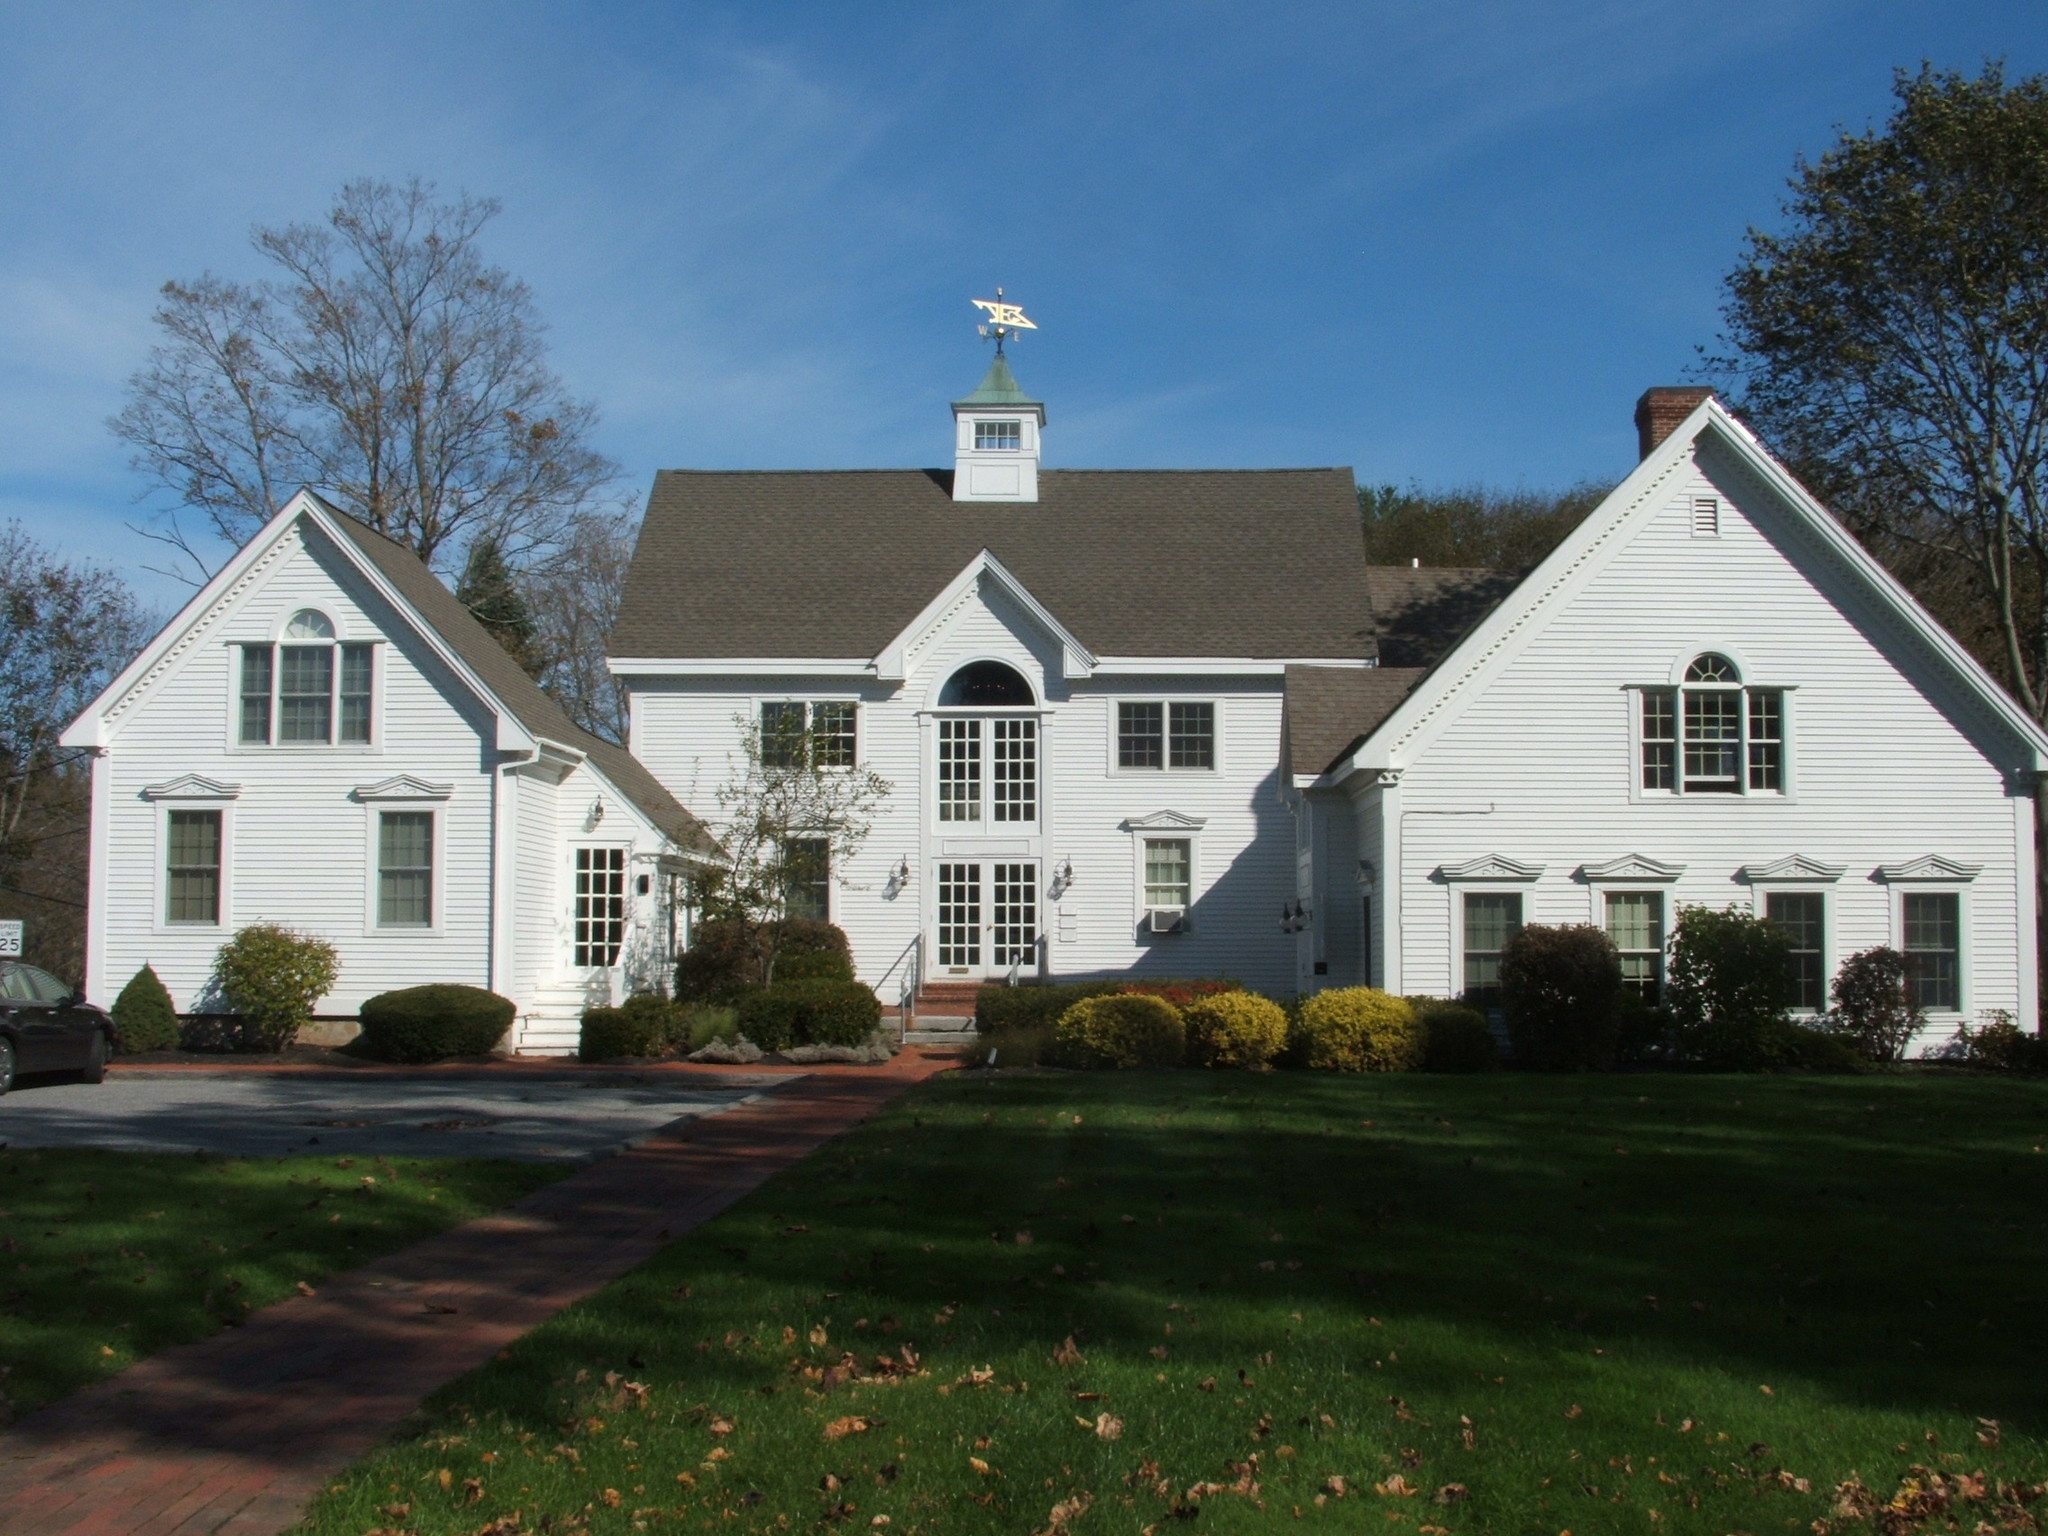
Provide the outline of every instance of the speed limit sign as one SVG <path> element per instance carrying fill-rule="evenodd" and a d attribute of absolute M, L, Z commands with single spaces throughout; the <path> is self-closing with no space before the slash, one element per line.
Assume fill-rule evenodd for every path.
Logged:
<path fill-rule="evenodd" d="M 0 920 L 0 957 L 20 957 L 23 951 L 23 920 Z"/>

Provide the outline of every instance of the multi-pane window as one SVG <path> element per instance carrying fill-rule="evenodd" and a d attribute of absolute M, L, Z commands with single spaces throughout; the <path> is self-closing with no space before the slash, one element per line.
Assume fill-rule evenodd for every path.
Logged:
<path fill-rule="evenodd" d="M 1021 422 L 1017 420 L 983 420 L 975 422 L 975 446 L 977 450 L 1019 450 L 1021 445 Z"/>
<path fill-rule="evenodd" d="M 1642 789 L 1690 794 L 1782 793 L 1784 738 L 1783 694 L 1777 690 L 1745 688 L 1732 661 L 1708 652 L 1692 661 L 1679 688 L 1642 690 L 1640 709 L 1640 776 Z"/>
<path fill-rule="evenodd" d="M 366 644 L 335 645 L 333 623 L 315 610 L 302 610 L 286 625 L 284 645 L 244 645 L 241 649 L 237 735 L 242 744 L 368 744 L 371 740 L 374 669 L 373 647 Z"/>
<path fill-rule="evenodd" d="M 575 850 L 574 964 L 579 967 L 606 968 L 616 965 L 623 944 L 626 914 L 626 850 L 621 847 L 582 847 Z"/>
<path fill-rule="evenodd" d="M 1032 963 L 1036 957 L 1038 909 L 1037 892 L 1037 866 L 1033 863 L 997 863 L 991 866 L 991 964 L 1000 967 Z"/>
<path fill-rule="evenodd" d="M 1124 769 L 1209 769 L 1215 766 L 1215 705 L 1207 702 L 1121 702 L 1118 706 L 1118 766 Z"/>
<path fill-rule="evenodd" d="M 1766 897 L 1766 918 L 1788 941 L 1796 982 L 1795 1008 L 1817 1013 L 1824 1009 L 1827 980 L 1824 955 L 1825 896 L 1817 892 L 1769 892 Z"/>
<path fill-rule="evenodd" d="M 1522 896 L 1518 893 L 1473 893 L 1463 896 L 1463 965 L 1465 996 L 1476 1006 L 1490 1010 L 1500 1005 L 1500 956 L 1510 938 L 1522 928 Z"/>
<path fill-rule="evenodd" d="M 941 863 L 938 868 L 937 964 L 951 972 L 965 973 L 981 963 L 981 865 L 974 863 Z"/>
<path fill-rule="evenodd" d="M 1144 844 L 1144 888 L 1146 909 L 1188 909 L 1192 899 L 1192 842 L 1186 838 L 1146 838 Z"/>
<path fill-rule="evenodd" d="M 991 720 L 993 789 L 992 819 L 997 822 L 1026 823 L 1036 821 L 1036 719 L 999 719 Z"/>
<path fill-rule="evenodd" d="M 951 718 L 939 720 L 938 755 L 938 811 L 941 822 L 979 822 L 981 818 L 982 784 L 982 720 Z"/>
<path fill-rule="evenodd" d="M 1916 1002 L 1922 1009 L 1953 1011 L 1960 1007 L 1960 897 L 1954 892 L 1906 892 L 1902 898 L 1902 927 L 1909 986 Z"/>
<path fill-rule="evenodd" d="M 168 813 L 165 921 L 170 924 L 218 925 L 220 919 L 220 894 L 222 863 L 222 813 L 218 810 L 173 810 Z"/>
<path fill-rule="evenodd" d="M 1655 1004 L 1662 994 L 1664 928 L 1663 895 L 1659 892 L 1609 892 L 1606 897 L 1606 933 L 1619 954 L 1624 985 L 1638 994 L 1646 1003 Z"/>
<path fill-rule="evenodd" d="M 434 813 L 425 811 L 379 812 L 378 845 L 377 926 L 387 928 L 425 928 L 433 925 Z"/>
<path fill-rule="evenodd" d="M 763 766 L 774 768 L 803 767 L 807 749 L 812 763 L 821 767 L 852 767 L 856 762 L 858 705 L 850 701 L 767 701 L 761 705 L 760 741 Z"/>
<path fill-rule="evenodd" d="M 830 842 L 822 838 L 796 838 L 787 843 L 784 864 L 786 914 L 792 918 L 824 922 L 830 920 Z"/>

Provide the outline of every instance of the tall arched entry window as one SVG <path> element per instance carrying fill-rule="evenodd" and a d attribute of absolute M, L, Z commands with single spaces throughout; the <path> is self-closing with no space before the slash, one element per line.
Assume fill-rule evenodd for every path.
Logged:
<path fill-rule="evenodd" d="M 1005 663 L 985 659 L 959 667 L 940 689 L 936 738 L 936 820 L 950 856 L 934 870 L 937 901 L 934 959 L 941 975 L 1037 974 L 1039 933 L 1037 838 L 1042 820 L 1037 697 L 1023 674 Z M 986 845 L 987 857 L 974 857 L 981 837 L 1004 840 Z"/>

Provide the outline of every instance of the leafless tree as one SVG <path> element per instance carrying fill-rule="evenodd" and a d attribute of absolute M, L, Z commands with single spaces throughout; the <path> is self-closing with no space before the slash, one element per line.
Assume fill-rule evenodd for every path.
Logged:
<path fill-rule="evenodd" d="M 637 534 L 637 522 L 628 511 L 619 508 L 586 512 L 571 523 L 548 558 L 535 564 L 523 579 L 522 589 L 545 654 L 541 681 L 579 726 L 611 741 L 623 742 L 627 723 L 627 690 L 605 667 L 606 643 L 615 620 Z"/>
<path fill-rule="evenodd" d="M 206 575 L 300 484 L 313 484 L 348 511 L 436 563 L 454 561 L 472 537 L 488 532 L 515 568 L 551 551 L 603 494 L 617 468 L 590 445 L 595 409 L 573 398 L 547 364 L 541 324 L 527 285 L 484 260 L 478 239 L 500 204 L 466 195 L 442 201 L 430 183 L 359 180 L 345 185 L 324 222 L 256 228 L 252 244 L 277 275 L 249 285 L 213 275 L 166 284 L 155 319 L 161 339 L 129 383 L 127 404 L 109 427 L 133 449 L 133 462 L 176 506 L 151 533 L 171 545 L 184 574 Z"/>

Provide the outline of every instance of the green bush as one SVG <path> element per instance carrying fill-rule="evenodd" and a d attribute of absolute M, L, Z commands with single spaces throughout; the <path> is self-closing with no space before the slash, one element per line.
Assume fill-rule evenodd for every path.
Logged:
<path fill-rule="evenodd" d="M 775 984 L 809 980 L 825 980 L 847 982 L 855 981 L 855 973 L 847 954 L 831 951 L 789 953 L 778 956 L 775 965 Z"/>
<path fill-rule="evenodd" d="M 764 924 L 742 924 L 731 919 L 704 920 L 693 928 L 691 947 L 677 960 L 676 999 L 684 1003 L 731 1001 L 745 990 L 766 985 L 770 951 L 774 954 L 777 981 L 818 978 L 787 975 L 784 966 L 805 956 L 836 955 L 844 965 L 844 979 L 853 975 L 849 944 L 843 931 L 829 923 L 799 918 Z"/>
<path fill-rule="evenodd" d="M 120 1036 L 120 1049 L 124 1054 L 176 1049 L 180 1039 L 180 1026 L 171 995 L 151 965 L 146 964 L 123 986 L 110 1011 Z"/>
<path fill-rule="evenodd" d="M 1667 1004 L 1671 1017 L 1674 1049 L 1681 1059 L 1715 1070 L 1766 1071 L 1783 1064 L 1789 1010 L 1798 995 L 1789 942 L 1781 931 L 1763 919 L 1730 907 L 1722 912 L 1699 906 L 1681 907 L 1674 930 L 1668 966 Z"/>
<path fill-rule="evenodd" d="M 1171 1067 L 1180 1065 L 1186 1051 L 1186 1029 L 1180 1011 L 1163 998 L 1147 994 L 1119 994 L 1082 997 L 1061 1014 L 1054 1029 L 1055 1049 L 1063 1064 L 1088 1068 Z"/>
<path fill-rule="evenodd" d="M 1322 992 L 1302 1001 L 1294 1022 L 1298 1059 L 1309 1069 L 1343 1071 L 1413 1071 L 1423 1063 L 1424 1033 L 1413 1007 L 1404 999 L 1373 988 L 1355 987 Z"/>
<path fill-rule="evenodd" d="M 657 1057 L 666 1053 L 675 1042 L 679 1020 L 678 1010 L 666 999 L 650 995 L 635 995 L 618 1006 L 587 1009 L 582 1018 L 578 1052 L 580 1060 L 591 1061 Z"/>
<path fill-rule="evenodd" d="M 1831 986 L 1834 1006 L 1826 1017 L 1826 1029 L 1848 1043 L 1866 1059 L 1880 1064 L 1897 1062 L 1924 1021 L 1924 1014 L 1911 994 L 1906 957 L 1895 949 L 1881 946 L 1857 953 L 1844 961 Z"/>
<path fill-rule="evenodd" d="M 1051 1028 L 1073 1004 L 1086 998 L 1118 993 L 1122 984 L 1112 979 L 1059 984 L 983 985 L 977 993 L 975 1020 L 977 1030 L 985 1035 L 1008 1029 L 1034 1027 Z"/>
<path fill-rule="evenodd" d="M 1422 1070 L 1433 1073 L 1483 1073 L 1497 1070 L 1500 1064 L 1498 1049 L 1484 1012 L 1458 1002 L 1430 997 L 1412 997 L 1407 999 L 1425 1033 Z"/>
<path fill-rule="evenodd" d="M 881 1005 L 874 991 L 858 982 L 804 979 L 745 994 L 737 1003 L 737 1031 L 764 1051 L 780 1051 L 803 1045 L 861 1046 L 869 1040 L 880 1024 Z"/>
<path fill-rule="evenodd" d="M 314 1004 L 332 988 L 338 971 L 338 952 L 327 941 L 277 925 L 257 924 L 243 928 L 218 952 L 213 981 L 229 1011 L 239 1016 L 244 1027 L 263 1050 L 282 1050 L 312 1017 Z"/>
<path fill-rule="evenodd" d="M 680 1011 L 676 1042 L 692 1052 L 716 1040 L 730 1041 L 737 1035 L 737 1009 L 730 1006 L 702 1005 Z"/>
<path fill-rule="evenodd" d="M 418 1063 L 489 1053 L 510 1028 L 516 1011 L 513 1002 L 487 990 L 460 984 L 428 984 L 379 994 L 365 1002 L 360 1012 L 362 1032 L 354 1046 L 362 1055 L 389 1062 Z"/>
<path fill-rule="evenodd" d="M 1007 1068 L 1032 1067 L 1051 1062 L 1057 1058 L 1053 1023 L 1041 1023 L 1004 1027 L 979 1037 L 978 1046 L 979 1064 Z"/>
<path fill-rule="evenodd" d="M 1285 1011 L 1269 999 L 1242 990 L 1196 997 L 1182 1008 L 1187 1040 L 1187 1057 L 1191 1065 L 1266 1070 L 1287 1044 L 1288 1021 Z"/>
<path fill-rule="evenodd" d="M 1942 1053 L 1945 1058 L 1979 1070 L 2009 1073 L 2048 1073 L 2048 1039 L 2037 1033 L 2022 1030 L 2010 1013 L 2000 1010 L 1974 1032 L 1966 1025 L 1959 1027 L 1953 1041 Z"/>
<path fill-rule="evenodd" d="M 1782 1070 L 1828 1073 L 1852 1073 L 1865 1069 L 1864 1057 L 1851 1042 L 1829 1031 L 1795 1023 L 1787 1023 L 1777 1035 L 1771 1051 L 1775 1066 Z"/>
<path fill-rule="evenodd" d="M 1502 1009 L 1517 1066 L 1553 1071 L 1600 1071 L 1612 1069 L 1616 1057 L 1619 1009 L 1623 987 L 1619 957 L 1609 936 L 1591 925 L 1528 925 L 1512 935 L 1502 953 L 1500 967 Z"/>
<path fill-rule="evenodd" d="M 1617 1017 L 1617 1056 L 1620 1061 L 1633 1064 L 1668 1062 L 1675 1054 L 1673 1023 L 1668 1007 L 1651 1004 L 1637 989 L 1624 987 Z"/>

